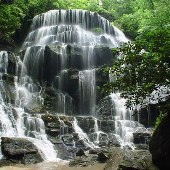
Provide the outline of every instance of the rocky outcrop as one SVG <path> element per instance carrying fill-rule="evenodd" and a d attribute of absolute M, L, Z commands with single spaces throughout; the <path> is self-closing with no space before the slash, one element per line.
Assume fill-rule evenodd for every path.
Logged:
<path fill-rule="evenodd" d="M 108 96 L 103 99 L 101 100 L 100 101 L 98 105 L 97 112 L 97 117 L 99 120 L 103 120 L 107 121 L 108 120 L 112 120 L 113 118 L 112 110 L 113 106 L 111 105 L 113 105 L 110 97 Z"/>
<path fill-rule="evenodd" d="M 153 165 L 152 161 L 152 158 L 150 153 L 148 152 L 150 151 L 142 150 L 130 150 L 126 148 L 122 149 L 118 147 L 114 147 L 110 148 L 110 158 L 105 167 L 104 170 L 147 170 L 145 169 L 152 170 L 159 170 Z"/>
<path fill-rule="evenodd" d="M 14 163 L 20 164 L 18 163 L 27 164 L 32 164 L 42 162 L 43 160 L 41 156 L 38 152 L 38 150 L 35 145 L 31 142 L 24 138 L 14 138 L 2 137 L 1 148 L 2 146 L 2 152 L 4 156 L 4 160 L 10 160 L 12 165 Z M 3 161 L 2 162 L 3 164 Z"/>
<path fill-rule="evenodd" d="M 137 149 L 148 149 L 149 147 L 148 145 L 151 138 L 151 134 L 152 135 L 150 131 L 149 131 L 145 128 L 141 128 L 143 127 L 139 128 L 133 133 L 133 142 L 135 145 Z"/>
<path fill-rule="evenodd" d="M 161 170 L 170 169 L 170 135 L 170 112 L 169 112 L 166 117 L 165 117 L 157 128 L 154 132 L 150 142 L 149 145 L 149 149 L 152 155 L 152 159 L 155 165 L 157 165 Z"/>
<path fill-rule="evenodd" d="M 152 170 L 158 170 L 157 167 L 154 166 L 152 162 L 151 154 L 147 151 L 139 151 L 135 150 L 137 151 L 126 151 L 126 155 L 124 156 L 123 160 L 118 167 L 118 169 L 116 170 L 147 170 L 145 169 Z M 130 154 L 127 154 L 128 153 Z"/>

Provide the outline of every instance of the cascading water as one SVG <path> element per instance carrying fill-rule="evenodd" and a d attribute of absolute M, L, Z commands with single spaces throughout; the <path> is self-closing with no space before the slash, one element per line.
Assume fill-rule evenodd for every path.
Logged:
<path fill-rule="evenodd" d="M 57 52 L 59 55 L 59 67 L 56 72 L 59 79 L 59 90 L 63 91 L 63 73 L 67 72 L 67 68 L 74 67 L 76 58 L 69 57 L 68 51 L 70 47 L 73 48 L 75 46 L 79 48 L 82 54 L 81 63 L 79 74 L 79 98 L 80 102 L 77 103 L 78 107 L 79 114 L 86 115 L 86 114 L 90 115 L 95 114 L 95 94 L 96 92 L 94 62 L 94 48 L 102 45 L 112 47 L 117 47 L 123 42 L 127 41 L 127 40 L 121 31 L 110 25 L 108 21 L 95 13 L 83 10 L 53 10 L 48 12 L 41 15 L 36 16 L 33 20 L 31 31 L 27 37 L 23 45 L 22 49 L 26 49 L 23 61 L 27 71 L 28 75 L 33 77 L 36 79 L 43 79 L 43 70 L 44 52 L 45 46 L 55 47 Z M 100 28 L 102 33 L 99 36 L 92 32 L 96 28 Z M 66 109 L 62 109 L 62 113 L 64 113 Z M 62 105 L 60 101 L 58 105 Z"/>
<path fill-rule="evenodd" d="M 2 120 L 0 123 L 1 127 L 1 136 L 6 136 L 27 137 L 27 139 L 34 143 L 41 152 L 42 156 L 45 160 L 53 160 L 57 157 L 52 144 L 46 137 L 44 123 L 41 118 L 41 115 L 35 112 L 34 114 L 25 111 L 29 108 L 34 108 L 35 105 L 43 106 L 45 102 L 42 96 L 44 85 L 56 90 L 55 91 L 55 95 L 50 95 L 57 100 L 55 100 L 55 111 L 53 110 L 54 115 L 65 114 L 84 115 L 96 116 L 96 69 L 99 64 L 105 64 L 98 61 L 100 56 L 101 48 L 105 47 L 110 48 L 117 47 L 128 40 L 121 31 L 114 27 L 105 19 L 96 13 L 83 10 L 52 10 L 40 15 L 35 16 L 32 23 L 31 30 L 21 48 L 20 59 L 18 62 L 15 79 L 16 95 L 15 106 L 13 108 L 17 114 L 17 121 L 9 114 L 11 110 L 8 104 L 4 102 L 6 94 L 3 90 L 2 74 L 7 73 L 8 61 L 7 53 L 3 51 L 0 54 L 0 83 L 1 87 L 0 100 L 0 109 Z M 126 115 L 125 111 L 121 109 L 124 103 L 118 104 L 121 100 L 116 101 L 117 99 L 113 98 L 113 102 L 117 109 L 114 117 L 117 123 L 116 130 L 116 134 L 120 135 L 125 142 L 130 142 L 127 139 L 128 133 L 134 125 Z M 76 118 L 75 117 L 72 123 L 74 131 L 78 134 L 79 138 L 83 140 L 87 146 L 92 148 L 96 147 L 90 140 L 86 133 L 79 126 Z M 97 136 L 94 142 L 98 146 L 100 135 L 108 136 L 98 128 L 97 118 L 95 120 L 94 130 Z M 67 126 L 64 121 L 59 119 L 60 125 L 60 135 L 63 135 L 69 131 Z M 101 33 L 95 33 L 96 28 L 101 30 Z"/>
<path fill-rule="evenodd" d="M 40 94 L 36 91 L 37 87 L 34 83 L 33 85 L 32 79 L 26 75 L 25 68 L 23 64 L 21 75 L 22 73 L 22 77 L 20 82 L 18 84 L 17 79 L 17 77 L 15 77 L 15 84 L 16 92 L 15 90 L 16 95 L 15 106 L 12 106 L 9 99 L 8 98 L 8 93 L 9 93 L 4 86 L 5 86 L 2 76 L 3 76 L 9 72 L 7 72 L 8 66 L 8 60 L 9 56 L 7 52 L 5 51 L 1 51 L 0 54 L 0 72 L 1 76 L 0 85 L 0 118 L 1 116 L 0 123 L 0 137 L 17 137 L 26 138 L 36 145 L 39 150 L 41 155 L 44 160 L 55 160 L 56 156 L 52 143 L 47 139 L 43 122 L 40 116 L 38 117 L 33 117 L 24 111 L 24 106 L 31 102 L 33 103 L 36 102 L 41 102 L 44 100 L 40 98 Z M 15 118 L 12 112 L 16 112 Z M 2 153 L 1 156 L 2 158 Z"/>
<path fill-rule="evenodd" d="M 110 95 L 112 102 L 113 106 L 112 113 L 113 118 L 115 121 L 115 134 L 118 135 L 117 139 L 122 141 L 121 142 L 122 146 L 127 145 L 133 147 L 133 133 L 138 129 L 136 128 L 145 127 L 139 123 L 135 121 L 133 121 L 133 116 L 132 118 L 133 111 L 129 109 L 126 108 L 125 103 L 126 105 L 126 100 L 120 97 L 120 93 L 113 93 Z"/>

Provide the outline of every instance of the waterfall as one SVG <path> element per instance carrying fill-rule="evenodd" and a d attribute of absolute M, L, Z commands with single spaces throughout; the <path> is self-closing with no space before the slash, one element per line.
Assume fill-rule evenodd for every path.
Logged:
<path fill-rule="evenodd" d="M 54 100 L 55 110 L 53 110 L 53 114 L 67 114 L 96 116 L 96 68 L 106 63 L 103 58 L 104 63 L 100 62 L 99 63 L 101 50 L 103 48 L 108 49 L 118 47 L 124 42 L 127 42 L 128 40 L 121 31 L 111 25 L 108 20 L 105 19 L 96 13 L 83 10 L 52 10 L 45 13 L 35 16 L 32 23 L 31 29 L 21 48 L 17 65 L 15 79 L 15 102 L 10 104 L 8 97 L 3 84 L 3 74 L 8 74 L 8 53 L 5 51 L 0 52 L 0 118 L 0 137 L 4 136 L 11 137 L 21 137 L 27 139 L 36 145 L 44 160 L 56 160 L 57 155 L 52 143 L 49 140 L 45 131 L 45 126 L 40 113 L 36 112 L 32 113 L 28 112 L 35 106 L 44 106 L 43 90 L 47 87 L 53 89 L 55 93 L 51 94 L 50 99 Z M 78 135 L 80 140 L 83 140 L 86 146 L 92 148 L 97 147 L 94 143 L 98 144 L 102 134 L 107 135 L 99 130 L 97 123 L 95 118 L 95 132 L 97 135 L 96 142 L 91 142 L 87 134 L 79 127 L 76 117 L 71 124 L 74 130 Z M 130 127 L 122 124 L 126 118 L 126 112 L 122 112 L 114 117 L 120 117 L 117 121 L 117 132 L 122 138 L 124 134 L 124 127 Z M 60 124 L 60 135 L 63 135 L 68 132 L 68 128 L 63 120 L 59 120 Z M 119 132 L 118 124 L 121 124 L 123 131 Z M 101 29 L 101 33 L 94 32 L 96 28 Z M 12 115 L 12 109 L 16 114 L 16 119 Z M 102 52 L 105 56 L 105 51 Z"/>
<path fill-rule="evenodd" d="M 0 72 L 3 73 L 7 73 L 8 61 L 8 53 L 5 51 L 1 51 L 0 54 Z"/>
<path fill-rule="evenodd" d="M 94 142 L 91 142 L 87 134 L 84 132 L 83 131 L 79 126 L 76 118 L 74 118 L 73 125 L 73 127 L 76 133 L 77 133 L 80 140 L 83 140 L 86 146 L 86 147 L 91 148 L 95 148 L 96 146 L 92 143 Z"/>
<path fill-rule="evenodd" d="M 79 87 L 80 105 L 80 114 L 83 115 L 91 115 L 95 116 L 95 70 L 84 70 L 79 72 Z"/>
<path fill-rule="evenodd" d="M 66 109 L 65 98 L 63 98 L 65 94 L 66 83 L 65 80 L 69 74 L 68 69 L 71 68 L 79 69 L 79 96 L 75 107 L 79 107 L 78 114 L 87 115 L 95 115 L 96 100 L 95 69 L 94 48 L 102 46 L 117 47 L 123 42 L 129 41 L 128 40 L 121 31 L 114 27 L 105 19 L 96 13 L 83 10 L 52 10 L 45 13 L 38 15 L 34 17 L 32 26 L 31 30 L 22 46 L 22 50 L 26 49 L 25 55 L 23 57 L 23 61 L 24 65 L 23 70 L 27 75 L 35 79 L 39 80 L 44 81 L 45 71 L 44 72 L 46 65 L 42 63 L 46 61 L 52 63 L 56 61 L 48 61 L 48 57 L 46 60 L 44 57 L 45 56 L 44 51 L 48 47 L 52 48 L 57 56 L 57 65 L 52 68 L 55 75 L 59 79 L 58 88 L 61 92 L 59 94 L 62 98 L 57 105 L 64 106 L 58 111 L 65 114 Z M 103 31 L 99 34 L 94 33 L 95 28 L 99 28 Z M 49 79 L 47 76 L 45 79 Z"/>
<path fill-rule="evenodd" d="M 133 121 L 133 116 L 132 118 L 133 111 L 129 109 L 126 108 L 125 103 L 126 105 L 126 100 L 120 97 L 120 93 L 113 93 L 109 96 L 111 97 L 113 107 L 112 110 L 113 117 L 115 121 L 115 134 L 119 136 L 117 136 L 118 140 L 122 140 L 121 141 L 122 146 L 127 145 L 131 146 L 133 149 L 133 133 L 140 127 L 145 127 L 139 123 L 135 121 Z"/>
<path fill-rule="evenodd" d="M 3 75 L 9 73 L 7 72 L 8 66 L 8 53 L 4 51 L 3 51 L 1 52 L 0 53 L 0 74 L 1 72 L 0 88 L 0 137 L 19 137 L 28 139 L 30 141 L 35 144 L 44 160 L 56 160 L 56 153 L 51 142 L 47 139 L 47 137 L 45 133 L 45 129 L 43 120 L 42 120 L 40 115 L 32 116 L 24 111 L 24 108 L 27 104 L 32 103 L 36 103 L 43 104 L 43 99 L 41 98 L 40 91 L 38 91 L 38 86 L 34 84 L 31 78 L 32 77 L 27 76 L 27 70 L 24 64 L 23 65 L 24 62 L 28 62 L 26 57 L 24 61 L 22 64 L 21 75 L 21 78 L 19 82 L 17 77 L 14 78 L 16 99 L 15 101 L 15 105 L 14 107 L 8 98 L 8 93 L 10 92 L 7 92 L 5 86 L 4 81 L 2 78 Z M 30 52 L 28 48 L 28 52 L 26 55 Z M 0 157 L 2 158 L 2 154 L 0 154 L 1 156 Z M 14 115 L 14 111 L 15 113 L 15 118 Z"/>

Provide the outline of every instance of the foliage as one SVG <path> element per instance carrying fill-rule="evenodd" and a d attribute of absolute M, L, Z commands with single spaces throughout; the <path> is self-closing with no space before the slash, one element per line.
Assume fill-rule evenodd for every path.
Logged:
<path fill-rule="evenodd" d="M 155 122 L 155 126 L 154 129 L 156 130 L 158 126 L 159 126 L 163 119 L 165 119 L 167 115 L 166 113 L 161 113 L 160 112 L 159 117 L 158 116 Z"/>
<path fill-rule="evenodd" d="M 0 32 L 0 37 L 1 41 L 11 41 L 11 38 L 14 33 L 15 33 L 16 29 L 18 29 L 21 25 L 21 21 L 24 17 L 27 12 L 27 5 L 22 1 L 24 0 L 15 0 L 13 4 L 8 5 L 0 4 L 0 25 L 1 23 Z"/>
<path fill-rule="evenodd" d="M 167 28 L 163 30 L 157 29 L 152 32 L 148 32 L 134 42 L 129 42 L 125 44 L 120 48 L 116 49 L 118 55 L 121 54 L 121 58 L 116 61 L 113 65 L 113 67 L 109 70 L 112 74 L 115 80 L 115 81 L 105 84 L 105 88 L 107 92 L 116 91 L 119 89 L 121 91 L 124 98 L 128 98 L 127 106 L 130 107 L 136 104 L 140 104 L 143 105 L 147 104 L 146 97 L 152 100 L 151 94 L 154 90 L 158 90 L 157 93 L 159 99 L 161 92 L 161 87 L 169 87 L 170 79 L 170 48 L 169 50 L 170 42 L 169 36 L 170 32 Z"/>
<path fill-rule="evenodd" d="M 101 34 L 104 33 L 103 29 L 101 28 L 92 28 L 91 31 L 97 34 Z"/>

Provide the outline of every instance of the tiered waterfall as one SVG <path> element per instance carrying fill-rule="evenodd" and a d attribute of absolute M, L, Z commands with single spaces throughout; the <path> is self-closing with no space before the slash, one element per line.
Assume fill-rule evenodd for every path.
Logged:
<path fill-rule="evenodd" d="M 94 147 L 98 145 L 101 139 L 106 138 L 108 139 L 111 135 L 116 133 L 124 142 L 131 142 L 131 137 L 133 129 L 140 125 L 131 121 L 130 111 L 127 111 L 124 106 L 124 100 L 122 100 L 115 94 L 111 94 L 111 106 L 108 110 L 114 113 L 109 121 L 98 117 L 98 112 L 101 112 L 105 106 L 96 107 L 102 99 L 99 93 L 98 87 L 103 83 L 103 79 L 98 76 L 97 70 L 104 65 L 111 66 L 113 59 L 111 48 L 119 47 L 123 43 L 129 41 L 120 30 L 114 27 L 105 19 L 96 13 L 83 10 L 52 10 L 45 13 L 35 16 L 32 23 L 31 29 L 21 48 L 19 56 L 15 56 L 16 64 L 13 73 L 8 72 L 8 61 L 12 54 L 10 54 L 5 51 L 0 51 L 0 91 L 0 137 L 15 137 L 26 138 L 37 146 L 45 160 L 54 160 L 57 156 L 54 146 L 53 140 L 57 140 L 55 135 L 61 136 L 66 134 L 70 134 L 74 132 L 78 134 L 80 140 L 84 140 L 85 145 L 89 147 Z M 13 96 L 15 96 L 12 100 L 8 91 L 6 90 L 4 81 L 7 74 L 12 74 L 15 88 Z M 75 140 L 74 145 L 79 146 L 78 141 Z M 68 116 L 68 118 L 62 118 L 63 115 Z M 77 118 L 69 118 L 72 116 L 77 116 Z M 54 118 L 59 115 L 62 117 Z M 57 129 L 59 124 L 59 130 Z M 64 136 L 62 139 L 65 140 Z"/>

